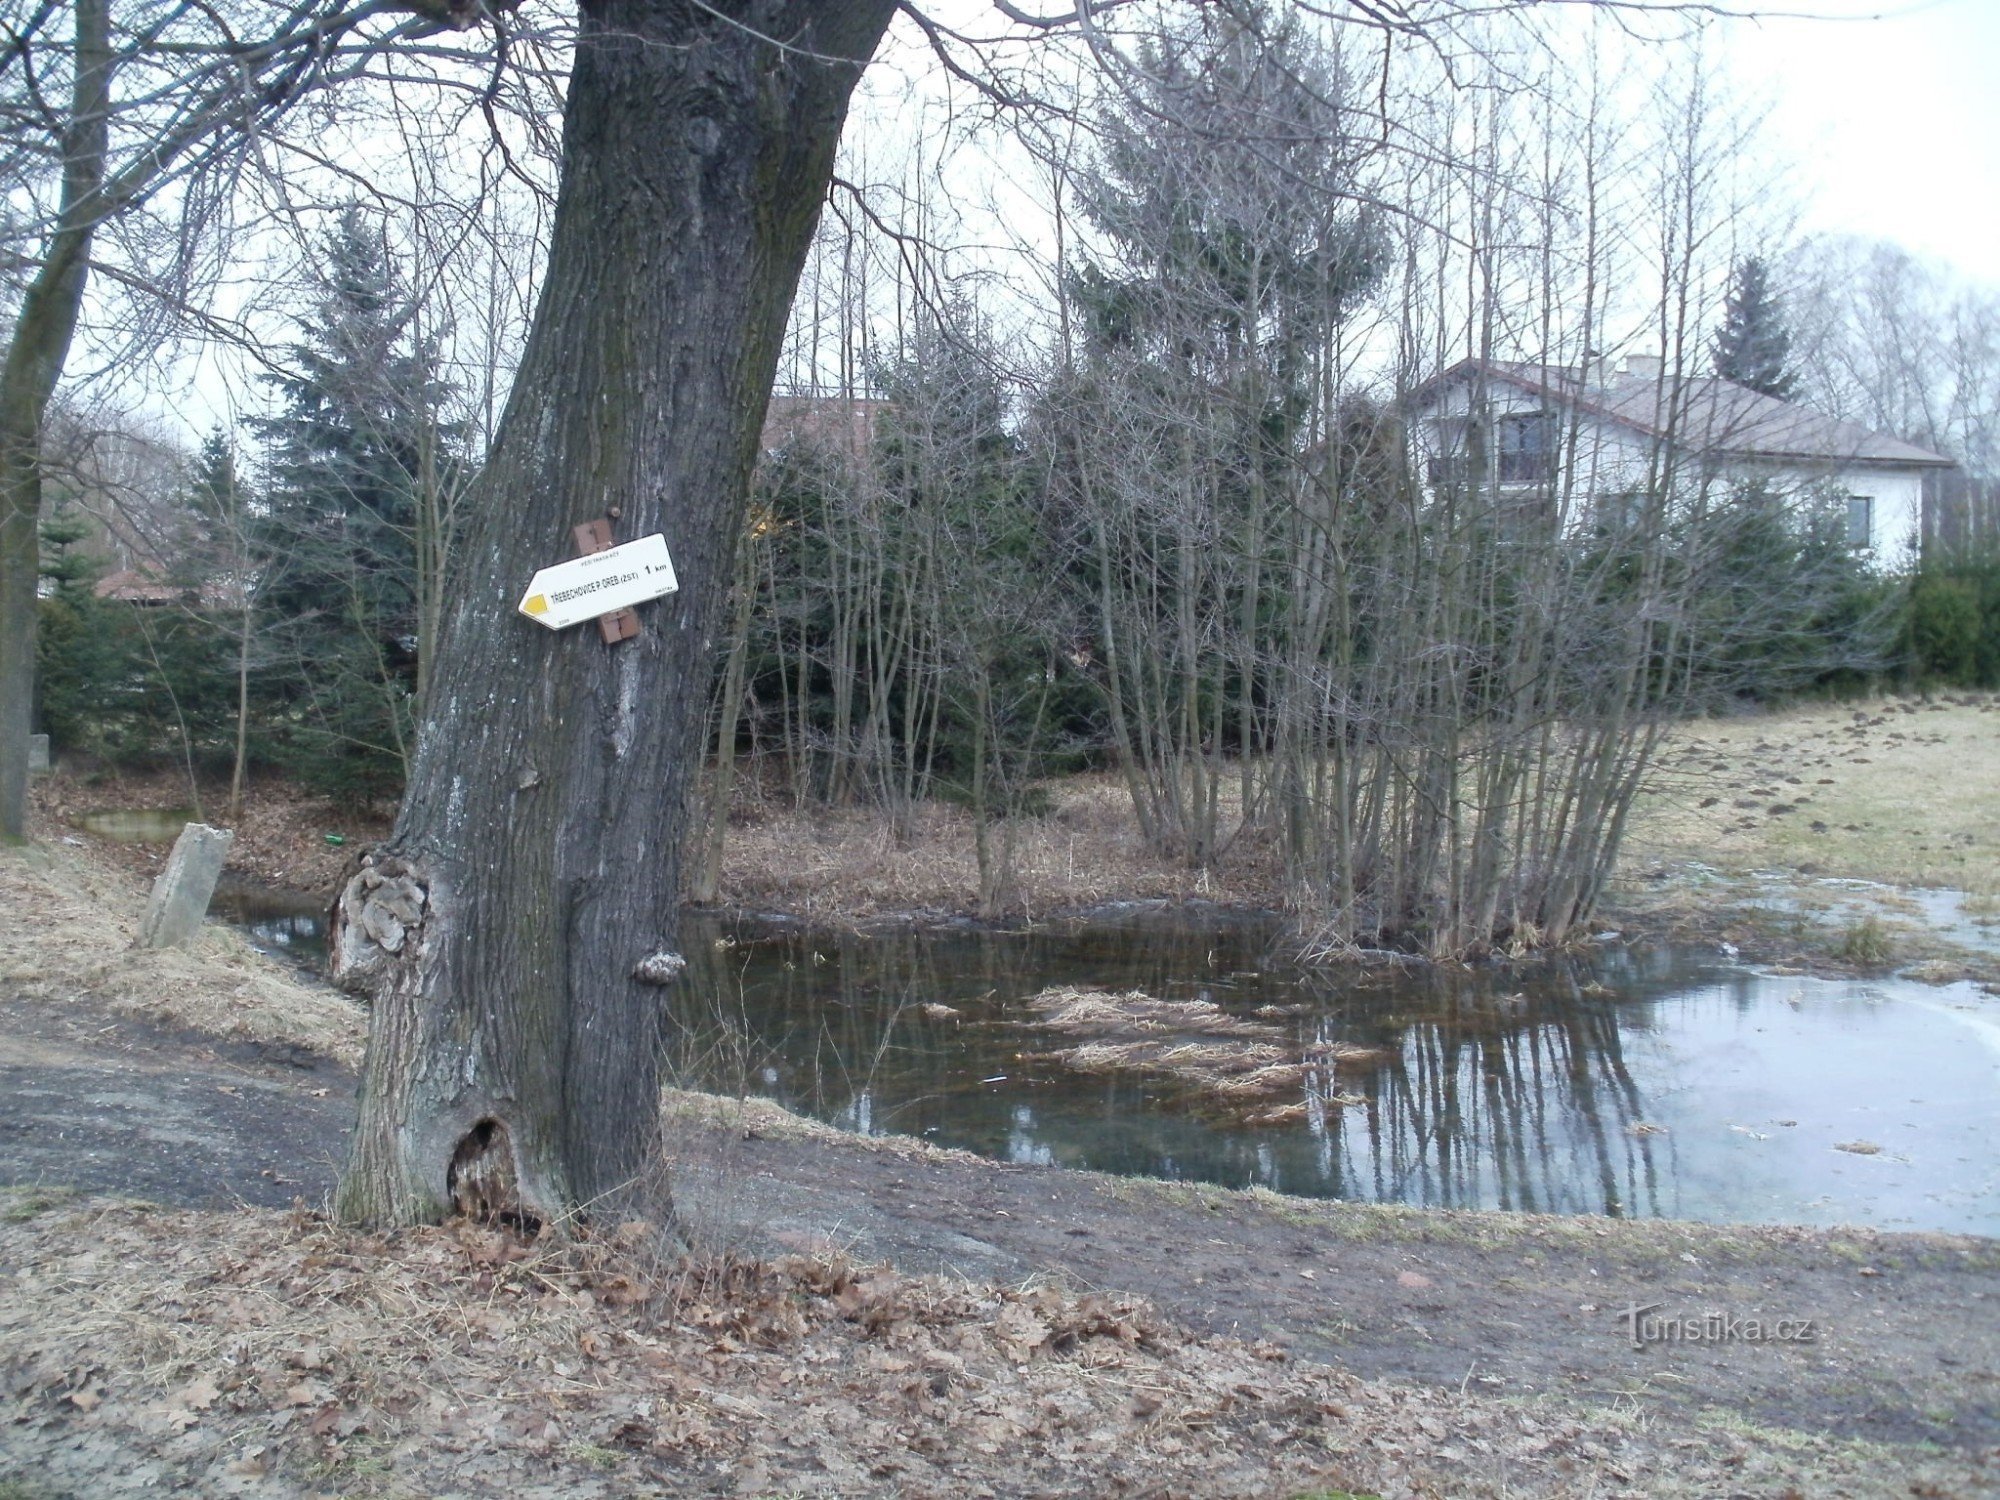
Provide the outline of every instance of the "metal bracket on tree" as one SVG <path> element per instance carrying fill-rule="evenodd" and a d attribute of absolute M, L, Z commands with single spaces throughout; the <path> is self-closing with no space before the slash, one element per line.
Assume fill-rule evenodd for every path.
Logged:
<path fill-rule="evenodd" d="M 663 535 L 656 534 L 614 546 L 611 531 L 612 517 L 602 517 L 573 527 L 577 559 L 537 571 L 519 605 L 520 612 L 551 629 L 563 629 L 596 615 L 603 640 L 609 645 L 638 636 L 642 630 L 632 606 L 676 591 L 678 586 Z"/>

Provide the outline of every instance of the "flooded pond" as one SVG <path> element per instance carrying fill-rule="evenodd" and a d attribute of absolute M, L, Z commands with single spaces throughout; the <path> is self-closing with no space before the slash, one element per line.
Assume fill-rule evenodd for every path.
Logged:
<path fill-rule="evenodd" d="M 1305 1196 L 1425 1206 L 2000 1233 L 2000 1002 L 1971 987 L 1766 976 L 1698 952 L 1607 947 L 1594 960 L 1502 970 L 1302 971 L 1278 960 L 1278 929 L 1263 920 L 1139 910 L 1119 919 L 1004 932 L 971 929 L 858 936 L 690 915 L 682 932 L 691 971 L 675 988 L 683 1021 L 669 1069 L 675 1083 L 722 1092 L 749 1092 L 862 1134 L 903 1133 L 1002 1160 L 1272 1189 Z M 1144 992 L 1281 1061 L 1288 1098 L 1236 1099 L 1188 1075 L 1111 1065 L 1032 1001 L 1051 986 Z M 295 954 L 318 942 L 319 912 L 258 910 L 235 908 L 263 945 Z"/>
<path fill-rule="evenodd" d="M 691 924 L 689 1002 L 713 1007 L 690 1032 L 680 1071 L 695 1086 L 760 1094 L 853 1131 L 908 1133 L 991 1157 L 1376 1202 L 1744 1222 L 1857 1223 L 1894 1228 L 2000 1233 L 2000 1006 L 1971 987 L 1764 976 L 1699 954 L 1607 948 L 1593 963 L 1466 973 L 1428 969 L 1308 974 L 1271 960 L 1273 928 L 1224 918 L 1192 923 L 1143 914 L 1120 924 L 849 938 Z M 1049 1029 L 1029 999 L 1049 985 L 1096 987 L 1211 1005 L 1289 1033 L 1287 1055 L 1305 1060 L 1295 1120 L 1275 1125 L 1182 1078 L 1128 1071 L 1091 1072 L 1054 1060 L 1077 1040 Z"/>

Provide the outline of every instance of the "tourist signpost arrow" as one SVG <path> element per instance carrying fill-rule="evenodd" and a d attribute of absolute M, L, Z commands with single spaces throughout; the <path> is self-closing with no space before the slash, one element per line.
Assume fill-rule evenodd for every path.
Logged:
<path fill-rule="evenodd" d="M 535 574 L 518 606 L 520 612 L 549 628 L 559 630 L 674 592 L 678 586 L 663 534 L 657 533 L 543 569 Z"/>

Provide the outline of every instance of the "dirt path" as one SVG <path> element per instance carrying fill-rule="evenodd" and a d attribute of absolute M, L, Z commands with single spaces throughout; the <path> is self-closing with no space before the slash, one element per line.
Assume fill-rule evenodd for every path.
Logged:
<path fill-rule="evenodd" d="M 783 1244 L 817 1228 L 912 1270 L 944 1269 L 988 1280 L 1047 1274 L 1078 1290 L 1136 1292 L 1203 1331 L 1267 1341 L 1362 1376 L 1513 1395 L 1549 1394 L 1686 1409 L 1719 1408 L 1755 1423 L 1886 1441 L 1993 1447 L 2000 1433 L 2000 1244 L 1939 1237 L 1611 1223 L 1549 1217 L 1383 1210 L 1064 1172 L 793 1141 L 744 1141 L 732 1167 L 759 1190 Z M 1636 1304 L 1679 1318 L 1724 1315 L 1814 1319 L 1816 1342 L 1631 1345 L 1621 1310 Z"/>
<path fill-rule="evenodd" d="M 1384 1210 L 985 1162 L 904 1139 L 861 1142 L 755 1103 L 683 1100 L 677 1129 L 682 1203 L 704 1241 L 775 1253 L 831 1247 L 917 1275 L 943 1271 L 990 1283 L 1053 1279 L 1076 1291 L 1136 1292 L 1193 1329 L 1269 1343 L 1357 1375 L 1491 1395 L 1728 1412 L 1731 1420 L 1824 1435 L 2000 1453 L 2000 1242 L 1945 1237 L 1729 1229 L 1529 1216 Z M 63 1005 L 0 999 L 0 1182 L 130 1196 L 196 1209 L 322 1201 L 351 1110 L 353 1074 L 304 1050 L 172 1031 L 86 1003 Z M 1816 1342 L 1631 1344 L 1621 1310 L 1636 1303 L 1680 1319 L 1718 1315 L 1814 1320 Z"/>
<path fill-rule="evenodd" d="M 323 1196 L 352 1116 L 353 1076 L 328 1059 L 300 1048 L 252 1041 L 231 1041 L 168 1029 L 85 1005 L 54 1005 L 18 998 L 0 998 L 0 1182 L 142 1198 L 183 1207 L 282 1206 Z"/>

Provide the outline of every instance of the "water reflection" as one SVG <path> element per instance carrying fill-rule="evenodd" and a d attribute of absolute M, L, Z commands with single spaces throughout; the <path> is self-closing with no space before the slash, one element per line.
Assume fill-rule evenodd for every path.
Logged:
<path fill-rule="evenodd" d="M 264 951 L 284 958 L 304 968 L 317 971 L 324 968 L 327 953 L 325 933 L 328 899 L 311 893 L 266 886 L 225 874 L 211 900 L 209 914 L 243 928 L 253 944 Z"/>
<path fill-rule="evenodd" d="M 1688 955 L 1618 951 L 1533 972 L 1302 974 L 1273 959 L 1276 933 L 1258 922 L 1221 918 L 1194 924 L 1139 917 L 1122 925 L 844 938 L 689 921 L 680 1075 L 705 1087 L 754 1091 L 852 1130 L 908 1132 L 1005 1160 L 1269 1187 L 1304 1195 L 1424 1205 L 1757 1221 L 1851 1222 L 1991 1232 L 2000 1227 L 2000 1191 L 1982 1141 L 2000 1122 L 1995 1052 L 1965 1045 L 1970 1016 L 1905 1000 L 1898 987 L 1763 977 Z M 1276 1019 L 1308 1061 L 1339 1044 L 1380 1050 L 1365 1068 L 1310 1064 L 1291 1124 L 1250 1124 L 1242 1107 L 1164 1077 L 1071 1071 L 1049 1057 L 1070 1041 L 1038 1025 L 1026 998 L 1056 982 L 1210 1001 L 1236 1016 Z M 1836 1148 L 1857 1142 L 1881 1147 L 1868 1157 Z"/>

